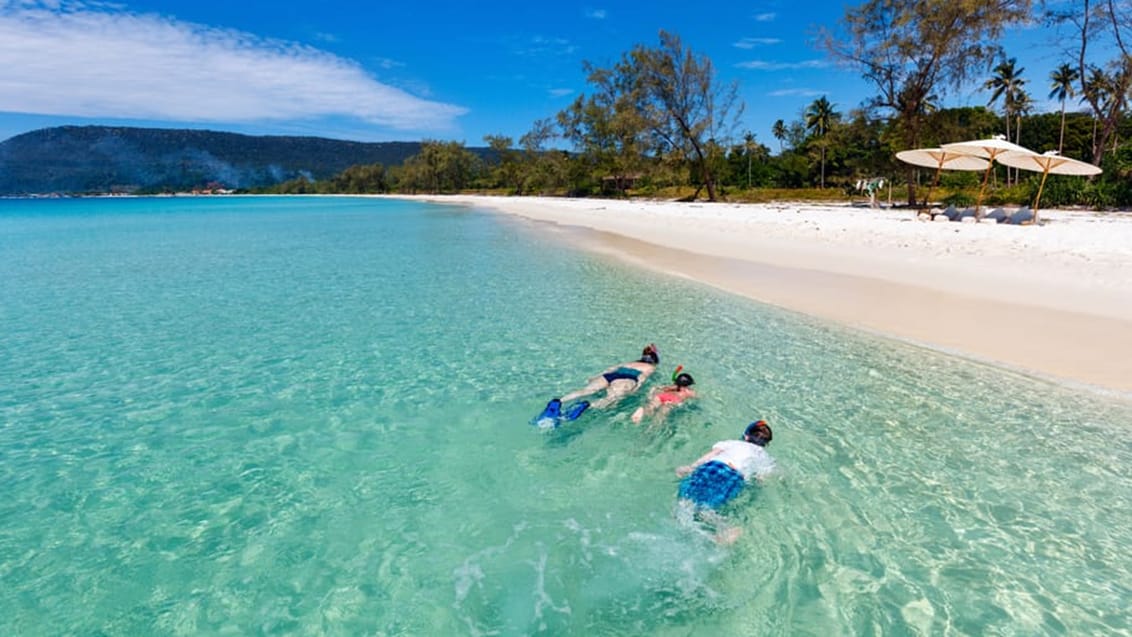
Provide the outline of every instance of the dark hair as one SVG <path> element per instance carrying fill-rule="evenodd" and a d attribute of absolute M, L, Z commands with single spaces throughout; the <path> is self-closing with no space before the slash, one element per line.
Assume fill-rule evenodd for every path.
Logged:
<path fill-rule="evenodd" d="M 750 423 L 744 432 L 744 440 L 753 444 L 765 447 L 773 438 L 772 430 L 766 422 L 761 420 Z"/>
<path fill-rule="evenodd" d="M 681 373 L 676 376 L 674 380 L 674 384 L 679 387 L 688 387 L 694 384 L 694 379 L 690 374 L 686 373 Z"/>
<path fill-rule="evenodd" d="M 654 344 L 649 344 L 643 349 L 640 361 L 641 362 L 657 365 L 659 364 L 659 356 L 657 348 Z"/>

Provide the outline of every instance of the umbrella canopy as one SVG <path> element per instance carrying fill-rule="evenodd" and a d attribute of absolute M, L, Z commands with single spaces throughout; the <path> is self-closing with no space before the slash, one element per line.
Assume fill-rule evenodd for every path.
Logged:
<path fill-rule="evenodd" d="M 895 153 L 897 158 L 907 163 L 919 166 L 939 169 L 960 170 L 982 170 L 987 167 L 988 161 L 973 154 L 947 150 L 940 148 L 922 148 Z"/>
<path fill-rule="evenodd" d="M 1100 174 L 1102 169 L 1089 163 L 1062 156 L 1056 151 L 1049 151 L 1040 155 L 1028 151 L 1024 152 L 1008 151 L 998 156 L 996 160 L 1005 165 L 1026 170 L 1042 173 L 1042 179 L 1033 206 L 1035 223 L 1037 219 L 1037 211 L 1045 181 L 1049 174 L 1088 176 Z"/>
<path fill-rule="evenodd" d="M 989 165 L 989 161 L 973 154 L 948 150 L 941 148 L 922 148 L 897 152 L 896 157 L 902 161 L 914 165 L 936 169 L 935 176 L 925 199 L 925 207 L 930 201 L 931 192 L 938 184 L 941 169 L 958 170 L 985 170 Z"/>
<path fill-rule="evenodd" d="M 1028 149 L 1008 141 L 1001 134 L 990 138 L 941 145 L 943 149 L 993 160 L 1004 153 L 1009 151 L 1024 153 L 1037 154 Z"/>
<path fill-rule="evenodd" d="M 1010 152 L 1025 154 L 1036 155 L 1033 151 L 1008 141 L 1001 134 L 990 138 L 941 145 L 943 149 L 969 154 L 985 158 L 993 162 L 1005 153 Z M 988 164 L 976 203 L 976 215 L 977 217 L 992 166 Z"/>

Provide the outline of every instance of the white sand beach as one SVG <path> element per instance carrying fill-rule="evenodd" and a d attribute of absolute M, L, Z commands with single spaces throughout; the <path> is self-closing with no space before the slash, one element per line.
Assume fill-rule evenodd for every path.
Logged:
<path fill-rule="evenodd" d="M 1085 385 L 1132 398 L 1132 214 L 1042 210 L 1042 226 L 919 221 L 910 210 L 857 207 L 851 205 L 690 203 L 527 197 L 425 196 L 418 199 L 485 208 L 543 222 L 591 229 L 583 243 L 653 268 L 685 276 L 777 306 L 908 341 L 1029 372 L 1071 384 Z"/>

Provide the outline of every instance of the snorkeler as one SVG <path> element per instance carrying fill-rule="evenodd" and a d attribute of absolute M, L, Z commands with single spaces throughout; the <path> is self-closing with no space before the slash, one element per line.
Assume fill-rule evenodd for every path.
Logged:
<path fill-rule="evenodd" d="M 696 397 L 696 392 L 690 388 L 694 383 L 693 376 L 683 371 L 683 366 L 678 366 L 672 374 L 672 384 L 653 390 L 646 404 L 638 409 L 632 414 L 631 419 L 634 423 L 640 423 L 644 417 L 656 414 L 658 422 L 662 422 L 672 409 Z"/>
<path fill-rule="evenodd" d="M 640 359 L 623 363 L 609 367 L 600 374 L 590 379 L 585 387 L 565 394 L 559 399 L 564 403 L 605 390 L 605 396 L 591 404 L 596 408 L 604 408 L 612 405 L 639 389 L 654 371 L 659 363 L 659 355 L 655 344 L 649 344 L 644 348 Z"/>
<path fill-rule="evenodd" d="M 726 440 L 715 443 L 710 451 L 691 464 L 676 468 L 677 476 L 684 477 L 679 486 L 677 512 L 678 516 L 705 521 L 716 527 L 715 540 L 722 544 L 730 544 L 738 538 L 742 530 L 737 527 L 729 528 L 717 512 L 723 506 L 737 497 L 751 479 L 761 480 L 775 468 L 774 459 L 766 452 L 765 447 L 773 439 L 773 433 L 765 421 L 760 420 L 749 424 L 740 440 Z"/>

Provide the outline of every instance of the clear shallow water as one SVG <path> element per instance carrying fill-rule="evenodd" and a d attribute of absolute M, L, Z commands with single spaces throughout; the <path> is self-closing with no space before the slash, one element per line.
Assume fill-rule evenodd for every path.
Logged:
<path fill-rule="evenodd" d="M 463 209 L 366 199 L 260 198 L 0 202 L 0 634 L 193 634 L 918 635 L 1132 634 L 1132 471 L 1132 407 L 1004 371 L 852 332 L 564 247 L 545 228 Z M 674 470 L 760 416 L 773 424 L 779 473 L 730 512 L 746 531 L 735 546 L 722 550 L 673 522 Z M 681 362 L 696 376 L 702 400 L 661 427 L 637 428 L 627 421 L 633 400 L 617 413 L 589 413 L 573 427 L 542 435 L 526 423 L 547 401 L 607 365 L 634 355 L 648 340 L 660 344 L 666 370 Z"/>

